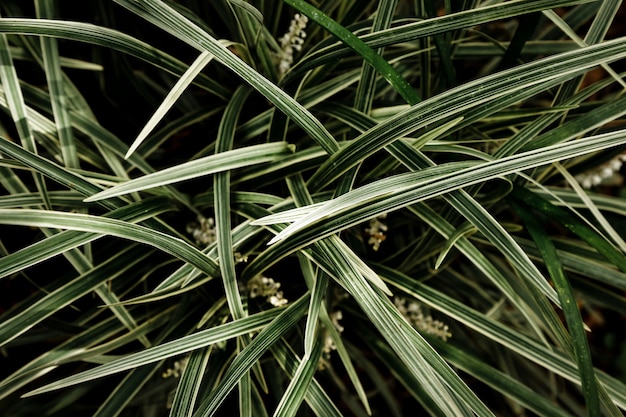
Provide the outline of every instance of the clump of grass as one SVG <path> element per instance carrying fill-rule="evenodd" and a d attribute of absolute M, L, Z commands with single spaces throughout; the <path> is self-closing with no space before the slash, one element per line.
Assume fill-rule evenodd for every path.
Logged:
<path fill-rule="evenodd" d="M 620 415 L 626 408 L 623 360 L 617 352 L 625 341 L 618 323 L 625 311 L 626 253 L 622 167 L 625 141 L 622 68 L 626 51 L 626 39 L 612 34 L 621 13 L 618 2 L 519 0 L 493 4 L 455 5 L 450 2 L 262 1 L 222 0 L 216 2 L 144 0 L 91 1 L 71 8 L 62 2 L 36 0 L 33 5 L 9 0 L 0 5 L 0 154 L 0 274 L 2 289 L 0 407 L 9 415 L 235 415 L 248 416 L 421 414 L 438 416 L 491 415 Z"/>

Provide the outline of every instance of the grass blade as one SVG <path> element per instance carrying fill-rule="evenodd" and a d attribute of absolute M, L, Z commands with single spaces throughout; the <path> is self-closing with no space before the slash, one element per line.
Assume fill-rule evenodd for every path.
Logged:
<path fill-rule="evenodd" d="M 609 261 L 623 272 L 626 272 L 626 257 L 613 246 L 594 231 L 583 223 L 573 215 L 565 210 L 550 203 L 541 197 L 526 189 L 522 188 L 516 188 L 512 196 L 555 220 L 576 234 L 593 247 Z"/>
<path fill-rule="evenodd" d="M 569 330 L 572 336 L 575 356 L 579 369 L 583 392 L 589 416 L 601 416 L 600 405 L 595 375 L 581 315 L 576 303 L 571 286 L 566 276 L 553 244 L 550 240 L 542 225 L 526 207 L 513 203 L 514 208 L 523 221 L 528 231 L 533 238 L 548 270 L 549 274 L 553 281 L 560 298 L 563 311 Z"/>
<path fill-rule="evenodd" d="M 362 134 L 328 158 L 308 181 L 309 187 L 313 190 L 318 190 L 367 157 L 398 139 L 428 125 L 431 129 L 434 125 L 450 120 L 487 101 L 531 87 L 536 84 L 545 83 L 552 79 L 556 85 L 562 82 L 562 76 L 574 77 L 580 71 L 584 71 L 603 62 L 611 61 L 626 53 L 626 39 L 615 40 L 542 59 L 464 84 L 421 102 L 395 115 Z M 548 84 L 544 84 L 544 88 L 549 88 Z"/>
<path fill-rule="evenodd" d="M 277 308 L 253 315 L 246 318 L 215 327 L 156 346 L 124 357 L 81 373 L 63 379 L 31 391 L 28 395 L 35 395 L 92 380 L 127 370 L 189 352 L 263 328 L 282 312 L 283 308 Z"/>
<path fill-rule="evenodd" d="M 265 352 L 278 340 L 298 321 L 303 317 L 306 311 L 306 302 L 309 297 L 305 295 L 285 309 L 254 338 L 235 359 L 229 367 L 221 382 L 200 405 L 194 416 L 199 417 L 209 416 L 214 414 L 227 395 L 260 357 Z"/>
<path fill-rule="evenodd" d="M 224 152 L 180 164 L 118 185 L 90 196 L 84 200 L 88 202 L 101 200 L 147 189 L 157 187 L 234 169 L 267 162 L 281 158 L 291 153 L 291 148 L 288 144 L 280 142 L 256 145 Z"/>
<path fill-rule="evenodd" d="M 203 376 L 209 363 L 210 356 L 213 348 L 214 347 L 210 346 L 206 348 L 195 350 L 190 354 L 178 384 L 170 412 L 170 416 L 183 417 L 190 417 L 193 413 L 201 384 L 203 380 Z"/>
<path fill-rule="evenodd" d="M 183 241 L 158 231 L 116 219 L 73 213 L 20 209 L 22 210 L 0 209 L 0 224 L 6 224 L 39 227 L 48 227 L 80 231 L 98 234 L 110 235 L 149 245 L 171 254 L 190 263 L 210 276 L 219 276 L 219 268 L 214 261 L 207 257 L 197 249 Z"/>
<path fill-rule="evenodd" d="M 172 88 L 159 107 L 141 131 L 126 153 L 124 158 L 128 159 L 142 143 L 150 133 L 162 119 L 174 104 L 179 97 L 183 94 L 185 90 L 208 63 L 212 60 L 213 56 L 207 52 L 203 52 L 179 79 Z"/>

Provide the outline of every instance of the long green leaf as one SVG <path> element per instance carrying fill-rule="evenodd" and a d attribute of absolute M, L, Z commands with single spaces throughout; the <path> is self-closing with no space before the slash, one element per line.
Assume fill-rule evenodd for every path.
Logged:
<path fill-rule="evenodd" d="M 239 291 L 235 269 L 232 236 L 231 231 L 230 171 L 217 172 L 214 178 L 214 199 L 217 236 L 217 249 L 220 262 L 220 269 L 229 307 L 235 319 L 241 318 L 245 315 Z M 237 90 L 226 108 L 218 130 L 218 137 L 216 143 L 216 151 L 215 158 L 223 159 L 232 149 L 234 141 L 235 127 L 242 108 L 250 92 L 249 88 L 241 88 Z"/>
<path fill-rule="evenodd" d="M 4 345 L 22 334 L 57 311 L 70 304 L 79 298 L 92 291 L 102 284 L 115 279 L 146 258 L 151 253 L 138 246 L 131 246 L 126 250 L 121 251 L 118 255 L 110 258 L 87 273 L 83 274 L 30 305 L 18 314 L 4 319 L 0 325 L 0 346 Z"/>
<path fill-rule="evenodd" d="M 230 171 L 217 172 L 214 178 L 214 199 L 217 236 L 216 235 L 220 269 L 228 306 L 234 319 L 245 318 L 246 311 L 241 298 L 235 267 L 231 226 Z M 232 150 L 237 122 L 243 107 L 250 93 L 250 89 L 246 86 L 242 86 L 235 91 L 232 99 L 227 105 L 218 129 L 217 140 L 215 146 L 216 157 L 221 157 Z M 239 393 L 241 416 L 246 417 L 251 414 L 251 382 L 249 373 L 246 373 L 239 382 Z M 243 348 L 249 343 L 250 339 L 244 336 L 237 341 Z"/>
<path fill-rule="evenodd" d="M 376 94 L 376 87 L 375 80 L 376 72 L 374 67 L 364 63 L 361 68 L 354 105 L 357 110 L 367 114 L 370 112 L 374 98 Z M 397 0 L 387 0 L 379 2 L 377 10 L 374 16 L 374 20 L 372 24 L 372 31 L 376 31 L 388 28 L 391 23 L 394 16 L 397 4 Z M 411 104 L 414 104 L 418 101 L 413 102 L 408 100 L 418 99 L 418 97 L 409 96 L 404 99 Z M 378 55 L 382 55 L 384 48 L 379 48 L 375 51 Z"/>
<path fill-rule="evenodd" d="M 105 27 L 82 22 L 63 20 L 12 18 L 1 18 L 0 23 L 0 33 L 26 35 L 37 35 L 71 40 L 118 50 L 146 61 L 158 67 L 177 75 L 183 74 L 189 66 L 158 49 L 125 33 Z M 197 80 L 206 90 L 224 99 L 230 95 L 228 89 L 206 76 L 201 74 Z"/>
<path fill-rule="evenodd" d="M 213 347 L 209 347 L 191 352 L 184 369 L 178 384 L 170 412 L 170 417 L 191 417 L 195 407 L 203 377 L 209 362 L 210 357 Z"/>
<path fill-rule="evenodd" d="M 623 272 L 626 272 L 626 256 L 620 252 L 605 239 L 570 213 L 564 209 L 551 204 L 540 196 L 524 188 L 519 187 L 514 189 L 513 194 L 514 196 L 530 206 L 542 212 L 563 225 L 576 234 L 584 240 Z"/>
<path fill-rule="evenodd" d="M 184 163 L 123 183 L 100 192 L 85 199 L 86 202 L 96 201 L 173 183 L 179 182 L 211 174 L 276 160 L 291 153 L 291 145 L 281 142 L 256 145 L 224 152 Z"/>
<path fill-rule="evenodd" d="M 161 366 L 161 363 L 142 366 L 129 372 L 122 382 L 118 385 L 108 398 L 107 398 L 93 415 L 95 417 L 117 417 L 141 390 L 145 384 L 149 382 Z"/>
<path fill-rule="evenodd" d="M 6 224 L 39 227 L 48 227 L 81 231 L 91 233 L 116 236 L 125 239 L 146 244 L 168 253 L 195 266 L 210 276 L 219 276 L 219 268 L 216 263 L 194 247 L 179 239 L 158 231 L 116 219 L 73 213 L 23 209 L 19 210 L 0 209 L 0 224 Z"/>
<path fill-rule="evenodd" d="M 573 340 L 574 351 L 580 374 L 583 392 L 589 416 L 600 416 L 600 405 L 595 375 L 581 315 L 578 309 L 571 285 L 566 276 L 554 246 L 543 226 L 529 209 L 513 201 L 513 207 L 522 220 L 537 246 L 558 293 L 565 318 Z"/>
<path fill-rule="evenodd" d="M 41 46 L 45 71 L 52 109 L 59 139 L 64 163 L 69 168 L 79 168 L 79 160 L 70 124 L 68 100 L 65 90 L 59 57 L 58 45 L 56 39 L 48 37 L 41 37 Z M 35 0 L 35 5 L 38 17 L 41 18 L 54 18 L 54 1 Z"/>
<path fill-rule="evenodd" d="M 320 384 L 317 380 L 313 379 L 305 394 L 305 401 L 318 416 L 341 417 L 341 413 L 329 397 L 327 392 Z M 271 348 L 271 352 L 276 359 L 279 366 L 287 373 L 291 378 L 301 366 L 301 359 L 297 357 L 292 348 L 282 339 L 273 344 Z"/>
<path fill-rule="evenodd" d="M 296 415 L 306 394 L 308 391 L 314 375 L 318 368 L 320 359 L 322 352 L 322 345 L 318 337 L 317 343 L 314 344 L 309 354 L 304 356 L 300 364 L 296 370 L 292 378 L 290 383 L 285 390 L 281 399 L 274 413 L 274 417 L 287 417 Z"/>
<path fill-rule="evenodd" d="M 86 196 L 94 194 L 102 190 L 100 187 L 81 176 L 53 162 L 27 150 L 19 146 L 4 138 L 0 138 L 0 151 L 17 160 L 41 174 L 63 185 L 72 190 L 75 190 Z M 119 207 L 119 201 L 116 202 L 106 201 L 101 204 L 110 209 Z"/>
<path fill-rule="evenodd" d="M 125 159 L 128 159 L 132 154 L 141 144 L 154 128 L 161 120 L 174 104 L 176 100 L 180 97 L 188 86 L 192 83 L 194 79 L 213 58 L 211 54 L 203 51 L 200 55 L 172 88 L 157 110 L 146 124 L 128 150 L 125 155 Z"/>
<path fill-rule="evenodd" d="M 329 257 L 341 257 L 342 251 L 329 247 L 318 247 L 323 241 L 315 245 L 312 254 L 306 254 L 317 264 L 343 286 L 348 289 L 359 303 L 364 311 L 382 333 L 416 378 L 432 391 L 434 386 L 440 386 L 442 381 L 437 378 L 444 378 L 447 385 L 456 387 L 453 394 L 444 389 L 432 394 L 434 400 L 445 410 L 454 409 L 459 412 L 466 407 L 463 400 L 481 415 L 492 415 L 461 381 L 440 360 L 439 356 L 417 335 L 404 319 L 398 316 L 398 312 L 387 299 L 367 285 L 355 266 L 348 257 L 343 260 L 330 261 Z M 435 375 L 423 369 L 430 369 L 433 365 L 442 376 Z M 450 402 L 442 400 L 442 395 L 446 395 Z M 421 346 L 419 350 L 415 350 L 417 346 Z M 427 366 L 426 360 L 432 365 Z M 454 399 L 448 395 L 454 395 Z M 334 240 L 329 238 L 330 243 Z"/>
<path fill-rule="evenodd" d="M 38 152 L 28 115 L 27 107 L 20 86 L 17 74 L 10 51 L 7 36 L 3 34 L 0 37 L 0 81 L 9 110 L 13 119 L 22 144 L 25 148 L 34 153 Z M 41 195 L 44 206 L 50 208 L 51 204 L 49 200 L 49 193 L 47 189 L 42 175 L 35 172 L 33 175 L 38 190 Z M 8 174 L 3 176 L 10 177 Z"/>
<path fill-rule="evenodd" d="M 429 286 L 421 283 L 393 269 L 378 264 L 375 269 L 392 285 L 406 292 L 427 305 L 442 312 L 496 342 L 568 380 L 580 385 L 579 373 L 576 365 L 564 353 L 558 352 L 532 339 L 525 335 L 506 326 Z M 616 379 L 596 370 L 596 374 L 614 402 L 622 409 L 626 409 L 626 385 Z"/>
<path fill-rule="evenodd" d="M 245 318 L 208 329 L 132 354 L 92 369 L 60 380 L 31 391 L 28 395 L 35 395 L 92 380 L 106 376 L 179 355 L 239 336 L 262 329 L 275 319 L 285 309 L 281 308 L 277 308 L 249 316 Z"/>
<path fill-rule="evenodd" d="M 505 373 L 491 366 L 482 358 L 476 357 L 466 350 L 451 343 L 432 338 L 428 341 L 441 353 L 444 358 L 455 366 L 472 375 L 531 411 L 545 417 L 566 417 L 572 414 L 560 407 L 552 400 L 547 398 L 533 390 L 534 387 L 529 387 Z M 383 355 L 387 365 L 396 369 L 394 362 L 389 362 L 391 354 L 378 342 L 373 345 L 378 349 L 379 355 Z M 405 384 L 415 384 L 409 380 Z"/>
<path fill-rule="evenodd" d="M 7 255 L 0 259 L 0 279 L 12 274 L 92 241 L 103 236 L 102 234 L 87 233 L 68 230 L 53 235 L 17 251 Z M 171 203 L 163 198 L 152 198 L 112 211 L 104 216 L 131 222 L 138 222 L 172 209 Z"/>
<path fill-rule="evenodd" d="M 66 361 L 70 361 L 77 356 L 79 352 L 83 352 L 87 349 L 112 338 L 121 331 L 125 330 L 121 323 L 115 317 L 111 316 L 109 318 L 102 320 L 80 333 L 70 338 L 63 343 L 50 349 L 17 370 L 0 382 L 0 399 L 7 397 L 37 378 L 46 375 Z"/>
<path fill-rule="evenodd" d="M 492 414 L 488 409 L 431 347 L 408 323 L 400 314 L 387 297 L 369 286 L 349 259 L 344 257 L 340 251 L 333 250 L 332 246 L 326 248 L 326 239 L 317 244 L 322 246 L 322 250 L 328 258 L 323 265 L 327 268 L 327 272 L 336 279 L 352 295 L 363 311 L 381 333 L 414 376 L 418 379 L 440 409 L 451 415 L 469 415 L 469 407 L 479 416 L 491 416 Z M 328 237 L 328 241 L 332 242 L 335 237 Z M 316 262 L 323 261 L 318 258 Z"/>

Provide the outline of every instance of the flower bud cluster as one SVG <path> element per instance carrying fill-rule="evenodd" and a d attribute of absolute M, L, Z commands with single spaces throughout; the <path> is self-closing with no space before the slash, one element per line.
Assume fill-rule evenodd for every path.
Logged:
<path fill-rule="evenodd" d="M 319 360 L 318 367 L 319 370 L 323 370 L 329 367 L 331 358 L 331 352 L 337 349 L 334 339 L 331 337 L 329 332 L 325 331 L 324 341 L 324 345 L 322 348 L 323 353 Z M 343 318 L 342 310 L 336 310 L 330 313 L 330 318 L 333 325 L 339 334 L 340 334 L 344 331 L 344 327 L 338 322 Z"/>
<path fill-rule="evenodd" d="M 206 218 L 201 215 L 197 215 L 197 222 L 192 222 L 187 225 L 186 230 L 193 238 L 198 245 L 207 245 L 215 242 L 217 238 L 216 235 L 215 222 L 213 218 Z"/>
<path fill-rule="evenodd" d="M 365 229 L 365 231 L 369 237 L 368 241 L 367 243 L 372 246 L 373 251 L 377 251 L 381 244 L 386 238 L 386 234 L 388 227 L 381 220 L 386 218 L 386 214 L 383 214 L 369 221 L 369 227 Z"/>
<path fill-rule="evenodd" d="M 279 55 L 278 71 L 282 77 L 290 68 L 294 61 L 294 53 L 301 51 L 306 35 L 305 31 L 308 20 L 306 16 L 299 14 L 295 14 L 291 22 L 288 32 L 283 35 L 278 41 L 282 49 Z"/>
<path fill-rule="evenodd" d="M 622 153 L 591 171 L 578 175 L 576 178 L 583 188 L 588 189 L 601 184 L 603 181 L 612 177 L 616 174 L 618 174 L 623 165 L 626 160 L 626 152 Z"/>
<path fill-rule="evenodd" d="M 165 378 L 173 377 L 174 378 L 179 378 L 186 366 L 189 360 L 189 356 L 185 356 L 185 357 L 179 360 L 175 361 L 172 368 L 168 368 L 165 372 L 162 373 L 162 377 Z"/>
<path fill-rule="evenodd" d="M 338 332 L 338 333 L 342 333 L 344 330 L 344 328 L 339 322 L 343 317 L 341 310 L 336 310 L 330 314 L 330 318 L 332 323 Z M 332 350 L 336 350 L 336 346 L 332 338 L 331 338 L 327 332 L 324 342 L 323 352 L 328 356 Z"/>
<path fill-rule="evenodd" d="M 173 367 L 168 369 L 162 373 L 162 378 L 166 379 L 169 378 L 179 378 L 184 370 L 189 360 L 189 354 L 181 359 L 174 362 Z M 171 390 L 168 394 L 166 401 L 166 409 L 171 409 L 173 405 L 173 401 L 175 396 L 176 390 Z"/>
<path fill-rule="evenodd" d="M 407 299 L 400 297 L 394 297 L 394 304 L 399 311 L 409 322 L 416 329 L 435 336 L 445 341 L 451 336 L 448 325 L 438 320 L 434 320 L 430 315 L 424 314 L 420 303 L 414 300 L 410 300 L 407 305 Z"/>
<path fill-rule="evenodd" d="M 279 290 L 281 284 L 272 279 L 259 275 L 248 282 L 247 287 L 250 298 L 265 297 L 268 302 L 274 306 L 281 306 L 287 304 L 288 300 L 283 297 L 283 292 Z"/>

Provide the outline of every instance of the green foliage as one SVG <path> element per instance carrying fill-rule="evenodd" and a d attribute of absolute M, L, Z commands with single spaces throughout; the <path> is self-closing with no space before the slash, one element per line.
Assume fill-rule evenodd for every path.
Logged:
<path fill-rule="evenodd" d="M 130 0 L 71 2 L 34 0 L 0 3 L 0 212 L 0 410 L 2 415 L 193 416 L 264 416 L 471 415 L 621 416 L 626 407 L 626 369 L 621 351 L 626 345 L 620 325 L 626 314 L 626 206 L 620 168 L 626 154 L 624 71 L 626 39 L 616 32 L 623 13 L 618 0 L 514 0 L 505 2 L 233 0 L 199 1 Z"/>

